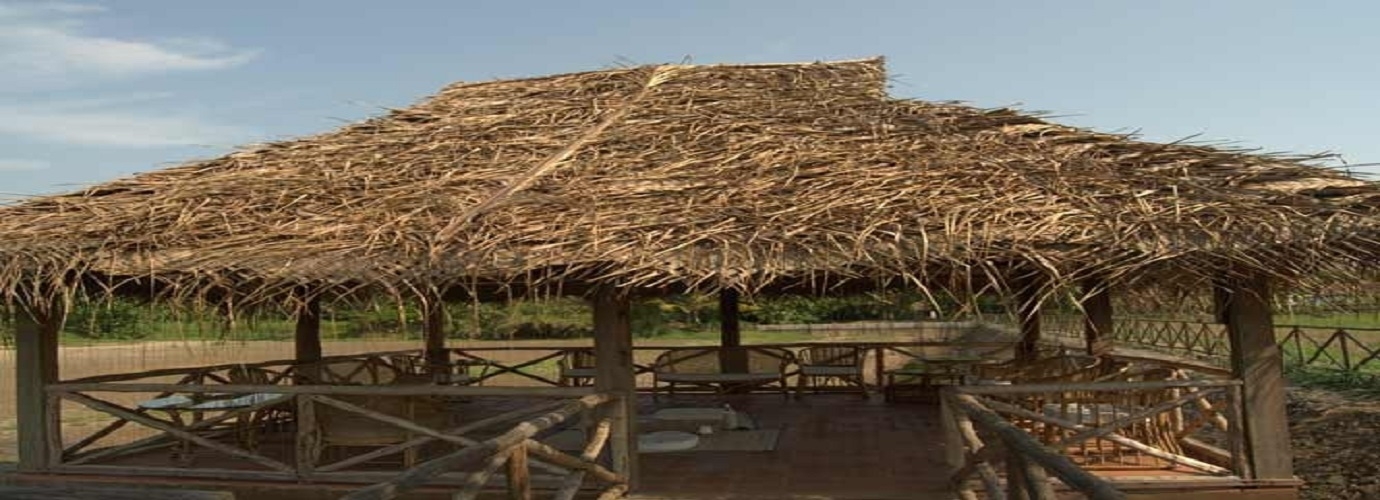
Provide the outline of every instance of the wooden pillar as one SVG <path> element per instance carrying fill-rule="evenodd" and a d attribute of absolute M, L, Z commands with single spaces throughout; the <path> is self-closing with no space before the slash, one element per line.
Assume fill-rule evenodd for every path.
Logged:
<path fill-rule="evenodd" d="M 636 488 L 638 477 L 636 410 L 636 382 L 634 369 L 630 315 L 630 300 L 627 291 L 608 286 L 600 286 L 595 291 L 593 299 L 594 344 L 596 373 L 595 382 L 596 390 L 613 394 L 618 398 L 610 405 L 609 416 L 612 424 L 610 437 L 613 471 L 628 478 L 630 488 Z"/>
<path fill-rule="evenodd" d="M 719 303 L 721 338 L 721 345 L 725 347 L 735 347 L 741 345 L 740 316 L 740 294 L 736 289 L 726 288 L 719 292 Z"/>
<path fill-rule="evenodd" d="M 1020 339 L 1016 348 L 1015 358 L 1022 360 L 1031 360 L 1038 357 L 1038 343 L 1041 337 L 1041 302 L 1039 294 L 1040 288 L 1040 280 L 1033 278 L 1024 278 L 1017 282 L 1015 293 L 1017 302 L 1020 328 Z"/>
<path fill-rule="evenodd" d="M 1225 284 L 1220 282 L 1214 284 L 1212 288 L 1212 297 L 1213 317 L 1215 322 L 1221 324 L 1228 324 L 1227 313 L 1227 308 L 1231 295 L 1231 289 Z"/>
<path fill-rule="evenodd" d="M 732 349 L 723 349 L 719 351 L 721 365 L 726 373 L 746 373 L 748 369 L 747 353 L 741 349 L 736 349 L 742 346 L 740 324 L 740 294 L 736 289 L 726 288 L 720 291 L 719 298 L 721 345 Z"/>
<path fill-rule="evenodd" d="M 20 304 L 17 312 L 15 337 L 16 357 L 16 407 L 17 411 L 18 467 L 21 471 L 41 471 L 60 458 L 61 445 L 59 406 L 49 404 L 45 387 L 58 381 L 58 334 L 64 320 L 65 310 L 61 305 L 42 307 L 35 304 Z"/>
<path fill-rule="evenodd" d="M 296 320 L 294 340 L 295 352 L 295 359 L 297 363 L 312 363 L 320 360 L 322 356 L 322 347 L 320 331 L 321 319 L 320 303 L 318 298 L 312 297 L 306 299 L 298 311 Z"/>
<path fill-rule="evenodd" d="M 1085 281 L 1082 285 L 1084 296 L 1082 307 L 1084 314 L 1084 336 L 1086 353 L 1094 356 L 1104 354 L 1110 351 L 1112 347 L 1111 337 L 1114 331 L 1113 312 L 1110 291 L 1105 281 L 1098 278 L 1092 278 Z"/>
<path fill-rule="evenodd" d="M 1234 276 L 1218 283 L 1227 295 L 1223 314 L 1232 348 L 1231 354 L 1233 377 L 1243 380 L 1242 424 L 1247 458 L 1256 479 L 1293 479 L 1292 458 L 1285 401 L 1286 382 L 1283 373 L 1282 356 L 1275 339 L 1272 316 L 1269 277 L 1257 272 L 1246 276 Z"/>
<path fill-rule="evenodd" d="M 444 303 L 438 298 L 430 301 L 423 305 L 423 312 L 425 316 L 423 324 L 425 343 L 425 356 L 428 366 L 435 370 L 448 370 L 450 363 L 450 356 L 446 349 L 445 314 Z"/>

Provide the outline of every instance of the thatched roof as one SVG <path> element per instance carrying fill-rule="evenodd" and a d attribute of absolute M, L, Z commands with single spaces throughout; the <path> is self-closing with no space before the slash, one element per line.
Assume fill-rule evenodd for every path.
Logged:
<path fill-rule="evenodd" d="M 0 291 L 82 275 L 147 279 L 189 290 L 219 283 L 270 292 L 306 282 L 411 290 L 539 280 L 569 285 L 608 282 L 626 286 L 733 286 L 748 289 L 817 280 L 950 277 L 1000 273 L 1010 265 L 1038 269 L 1058 283 L 1089 273 L 1128 277 L 1153 268 L 1206 277 L 1229 267 L 1318 276 L 1373 258 L 1380 187 L 1310 164 L 1314 158 L 1265 155 L 1195 145 L 1159 144 L 1053 124 L 1017 111 L 891 98 L 881 60 L 797 64 L 640 67 L 451 86 L 419 104 L 320 135 L 253 147 L 222 157 L 133 176 L 72 194 L 35 198 L 6 209 L 0 222 Z"/>

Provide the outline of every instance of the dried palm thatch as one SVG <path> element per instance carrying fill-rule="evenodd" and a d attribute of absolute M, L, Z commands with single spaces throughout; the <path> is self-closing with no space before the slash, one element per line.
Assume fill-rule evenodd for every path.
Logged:
<path fill-rule="evenodd" d="M 1230 269 L 1260 270 L 1281 277 L 1336 277 L 1375 257 L 1380 186 L 1312 165 L 1316 157 L 1269 155 L 1187 144 L 1159 144 L 1053 124 L 1018 111 L 890 98 L 881 59 L 803 64 L 689 66 L 661 65 L 451 86 L 417 105 L 320 135 L 249 148 L 223 157 L 134 176 L 67 195 L 34 198 L 4 209 L 0 229 L 0 289 L 11 295 L 41 286 L 91 284 L 73 277 L 133 279 L 190 295 L 223 288 L 264 297 L 304 284 L 425 294 L 440 290 L 508 284 L 585 285 L 602 282 L 631 287 L 734 287 L 743 289 L 884 279 L 943 287 L 982 276 L 998 283 L 1014 269 L 1034 270 L 1056 286 L 1092 273 L 1126 280 L 1152 271 L 1211 277 Z"/>

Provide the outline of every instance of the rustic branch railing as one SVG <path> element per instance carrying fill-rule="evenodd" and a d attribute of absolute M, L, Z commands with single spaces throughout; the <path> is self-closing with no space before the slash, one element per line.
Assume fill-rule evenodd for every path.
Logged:
<path fill-rule="evenodd" d="M 532 439 L 539 433 L 567 421 L 578 413 L 593 414 L 604 404 L 626 404 L 607 394 L 592 394 L 564 404 L 549 412 L 522 422 L 502 434 L 416 466 L 391 479 L 354 492 L 342 498 L 349 500 L 387 500 L 423 484 L 442 473 L 479 466 L 477 470 L 468 472 L 462 488 L 454 497 L 458 499 L 474 499 L 480 494 L 500 468 L 504 467 L 509 498 L 528 499 L 532 498 L 532 488 L 529 455 L 555 463 L 564 473 L 559 487 L 552 498 L 565 500 L 573 498 L 589 476 L 606 483 L 601 497 L 615 498 L 627 489 L 627 479 L 605 468 L 596 460 L 610 438 L 611 419 L 602 415 L 593 426 L 580 455 L 571 456 Z"/>
<path fill-rule="evenodd" d="M 941 402 L 951 483 L 962 498 L 979 498 L 970 480 L 975 474 L 988 498 L 1054 498 L 1047 476 L 1051 473 L 1070 488 L 1094 499 L 1124 498 L 1113 486 L 1088 471 L 1104 465 L 1125 466 L 1126 457 L 1150 457 L 1154 467 L 1245 479 L 1251 477 L 1246 465 L 1239 418 L 1240 382 L 1231 380 L 1169 380 L 1142 382 L 1108 382 L 978 386 L 955 386 L 945 389 Z M 1206 437 L 1197 431 L 1213 429 Z M 993 464 L 998 458 L 1005 458 L 1005 464 Z M 1004 489 L 1000 469 L 1005 468 Z"/>

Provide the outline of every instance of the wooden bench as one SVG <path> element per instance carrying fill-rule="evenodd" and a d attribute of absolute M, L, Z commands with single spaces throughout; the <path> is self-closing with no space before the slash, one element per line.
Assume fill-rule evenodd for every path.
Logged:
<path fill-rule="evenodd" d="M 661 392 L 663 383 L 668 394 L 674 395 L 679 386 L 688 386 L 720 393 L 731 390 L 750 390 L 756 388 L 774 386 L 785 396 L 789 397 L 789 385 L 786 380 L 788 366 L 796 361 L 792 352 L 783 348 L 756 346 L 736 347 L 695 347 L 670 349 L 659 356 L 653 366 L 654 379 L 653 384 L 654 397 Z"/>

